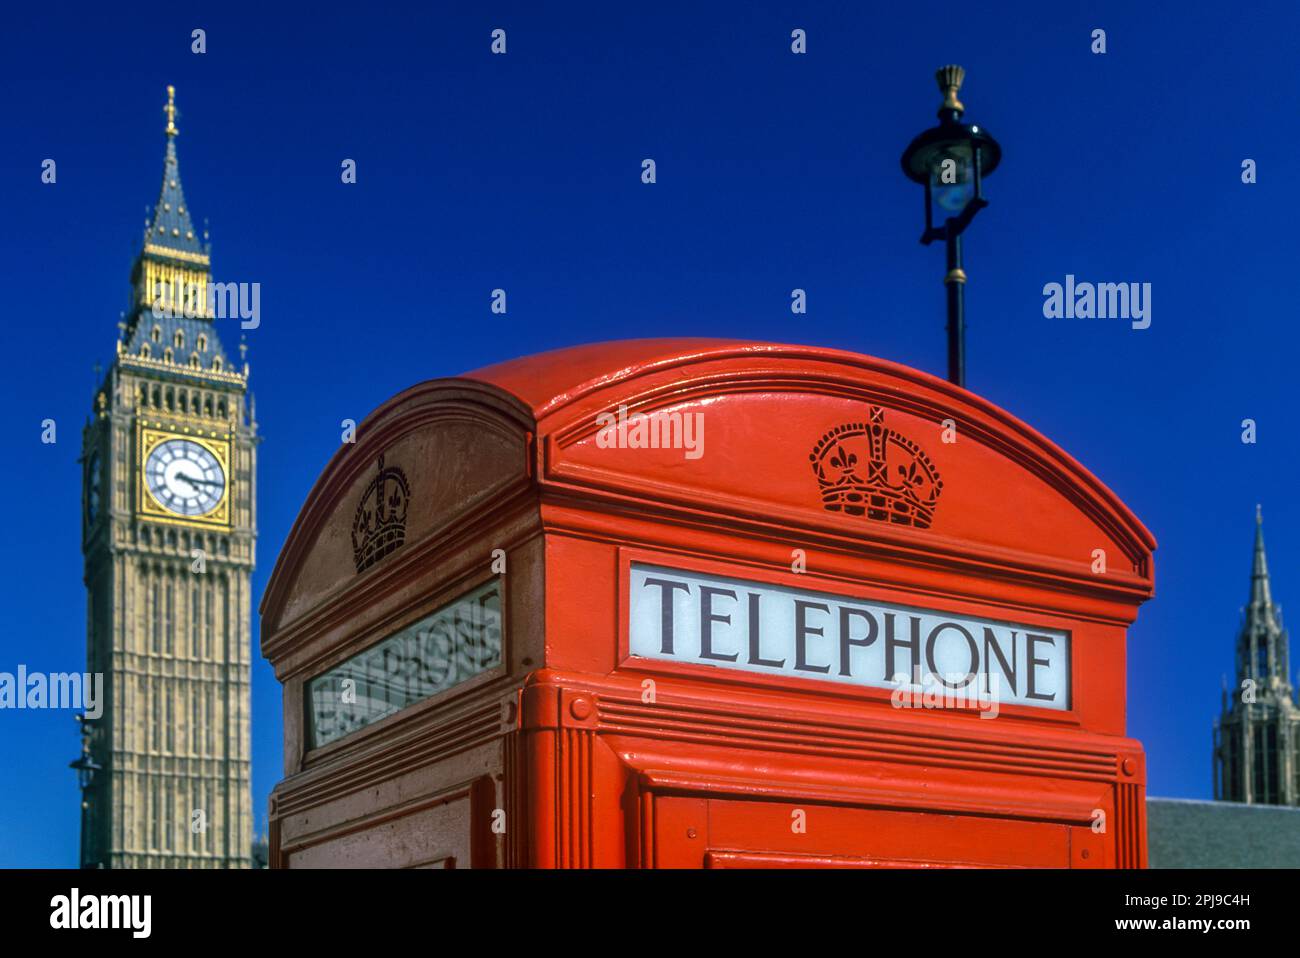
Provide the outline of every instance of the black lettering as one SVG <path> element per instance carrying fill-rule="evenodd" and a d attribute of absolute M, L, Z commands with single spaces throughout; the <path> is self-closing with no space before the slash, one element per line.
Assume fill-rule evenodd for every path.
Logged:
<path fill-rule="evenodd" d="M 823 636 L 823 629 L 819 627 L 814 628 L 807 625 L 805 618 L 806 609 L 816 609 L 829 613 L 829 607 L 824 604 L 795 599 L 795 622 L 796 670 L 823 673 L 829 673 L 831 665 L 819 666 L 809 665 L 806 660 L 806 637 L 810 635 Z"/>
<path fill-rule="evenodd" d="M 970 684 L 979 668 L 979 650 L 973 637 L 965 627 L 955 622 L 942 622 L 931 630 L 926 643 L 926 656 L 930 672 L 946 687 L 954 689 L 963 688 Z M 952 629 L 960 632 L 967 642 L 970 653 L 970 666 L 963 681 L 957 684 L 950 683 L 939 671 L 934 659 L 935 646 L 940 633 L 947 629 Z"/>
<path fill-rule="evenodd" d="M 921 657 L 920 642 L 920 618 L 909 615 L 911 639 L 903 643 L 895 639 L 894 613 L 887 611 L 884 615 L 885 623 L 885 668 L 884 681 L 893 683 L 895 675 L 903 675 L 907 673 L 900 673 L 894 668 L 895 662 L 894 653 L 896 648 L 905 647 L 911 649 L 913 666 L 919 670 Z"/>
<path fill-rule="evenodd" d="M 674 655 L 674 625 L 673 590 L 680 589 L 689 595 L 690 589 L 687 584 L 670 580 L 647 577 L 644 586 L 661 586 L 661 654 Z"/>
<path fill-rule="evenodd" d="M 1038 693 L 1035 688 L 1035 669 L 1041 665 L 1049 665 L 1049 659 L 1039 659 L 1034 656 L 1034 646 L 1039 642 L 1046 642 L 1054 646 L 1056 641 L 1053 637 L 1026 633 L 1028 670 L 1026 698 L 1052 701 L 1056 698 L 1054 694 L 1050 695 Z"/>
<path fill-rule="evenodd" d="M 993 658 L 996 657 L 1003 673 L 1011 684 L 1011 691 L 1013 695 L 1017 694 L 1018 683 L 1017 676 L 1018 665 L 1017 660 L 1018 654 L 1017 631 L 1011 630 L 1011 661 L 1009 665 L 1007 659 L 997 641 L 995 634 L 991 628 L 985 626 L 983 631 L 984 637 L 984 660 L 985 692 L 991 693 L 990 680 Z"/>
<path fill-rule="evenodd" d="M 878 638 L 879 626 L 874 616 L 867 610 L 841 605 L 839 618 L 840 676 L 851 676 L 850 657 L 852 646 L 870 646 Z M 865 636 L 855 639 L 851 637 L 851 616 L 859 616 L 867 621 L 868 629 Z"/>
<path fill-rule="evenodd" d="M 713 622 L 731 623 L 731 615 L 718 615 L 712 611 L 712 600 L 714 596 L 727 596 L 734 600 L 737 598 L 736 593 L 731 590 L 702 585 L 700 588 L 701 598 L 700 633 L 700 658 L 732 662 L 738 660 L 738 653 L 724 654 L 714 652 L 711 647 Z"/>
<path fill-rule="evenodd" d="M 785 659 L 777 660 L 766 660 L 761 657 L 760 648 L 760 594 L 751 592 L 748 596 L 749 614 L 749 663 L 780 669 L 785 665 Z"/>

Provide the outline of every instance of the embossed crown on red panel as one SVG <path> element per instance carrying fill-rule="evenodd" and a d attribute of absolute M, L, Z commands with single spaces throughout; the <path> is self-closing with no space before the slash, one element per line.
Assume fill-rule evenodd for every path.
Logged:
<path fill-rule="evenodd" d="M 830 511 L 924 529 L 931 526 L 943 484 L 936 466 L 919 445 L 884 423 L 884 409 L 871 405 L 867 422 L 851 422 L 833 428 L 820 439 L 809 456 L 821 491 L 824 507 Z"/>

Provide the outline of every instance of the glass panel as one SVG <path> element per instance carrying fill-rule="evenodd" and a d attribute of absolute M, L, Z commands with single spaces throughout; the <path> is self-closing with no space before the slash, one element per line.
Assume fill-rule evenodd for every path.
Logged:
<path fill-rule="evenodd" d="M 931 195 L 933 224 L 940 228 L 947 219 L 959 216 L 974 196 L 973 155 L 968 145 L 962 144 L 936 154 L 931 170 Z"/>
<path fill-rule="evenodd" d="M 502 656 L 501 587 L 497 580 L 471 592 L 308 682 L 306 707 L 309 726 L 309 748 L 325 745 L 499 665 Z"/>

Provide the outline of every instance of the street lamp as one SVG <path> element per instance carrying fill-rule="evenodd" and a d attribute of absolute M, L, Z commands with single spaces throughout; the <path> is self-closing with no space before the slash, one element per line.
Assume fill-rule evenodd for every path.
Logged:
<path fill-rule="evenodd" d="M 992 173 L 1000 161 L 1001 149 L 995 139 L 983 128 L 961 122 L 965 106 L 956 98 L 964 79 L 964 69 L 950 64 L 936 71 L 936 79 L 944 98 L 938 112 L 940 124 L 914 137 L 901 158 L 904 174 L 925 187 L 925 229 L 920 241 L 927 245 L 937 240 L 945 240 L 947 248 L 947 272 L 944 282 L 947 289 L 948 327 L 948 379 L 959 386 L 965 386 L 964 272 L 962 268 L 961 235 L 979 210 L 989 205 L 982 192 L 982 178 Z"/>
<path fill-rule="evenodd" d="M 82 794 L 81 811 L 81 837 L 80 864 L 82 868 L 90 867 L 87 862 L 88 854 L 88 821 L 90 813 L 90 792 L 97 772 L 102 770 L 102 766 L 94 761 L 92 752 L 93 742 L 98 728 L 93 720 L 78 714 L 75 718 L 81 729 L 82 752 L 80 757 L 68 765 L 77 772 L 79 786 Z"/>

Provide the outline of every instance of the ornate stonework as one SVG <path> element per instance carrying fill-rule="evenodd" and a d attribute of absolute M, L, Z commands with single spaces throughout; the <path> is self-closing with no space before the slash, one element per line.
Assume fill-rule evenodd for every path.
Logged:
<path fill-rule="evenodd" d="M 1300 712 L 1290 680 L 1289 637 L 1282 623 L 1280 606 L 1273 600 L 1262 531 L 1262 516 L 1257 508 L 1250 597 L 1237 638 L 1236 683 L 1230 692 L 1225 680 L 1220 715 L 1213 728 L 1214 799 L 1251 804 L 1300 805 Z"/>
<path fill-rule="evenodd" d="M 174 126 L 169 125 L 162 194 L 132 274 L 134 307 L 122 325 L 116 358 L 95 395 L 95 414 L 83 434 L 83 516 L 89 671 L 104 672 L 107 704 L 91 735 L 90 753 L 99 768 L 85 794 L 82 822 L 82 864 L 91 867 L 241 868 L 250 866 L 253 832 L 250 778 L 251 581 L 256 533 L 256 424 L 245 403 L 248 369 L 230 362 L 208 317 L 156 317 L 148 281 L 184 269 L 200 283 L 208 283 L 208 249 L 196 239 L 180 185 Z M 216 450 L 214 458 L 185 459 L 191 450 Z M 164 350 L 183 342 L 170 363 Z M 147 456 L 158 445 L 167 445 L 165 455 Z M 153 359 L 139 359 L 146 344 Z"/>

